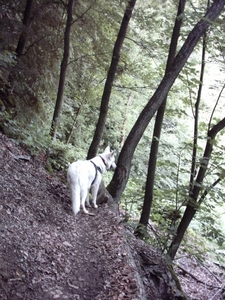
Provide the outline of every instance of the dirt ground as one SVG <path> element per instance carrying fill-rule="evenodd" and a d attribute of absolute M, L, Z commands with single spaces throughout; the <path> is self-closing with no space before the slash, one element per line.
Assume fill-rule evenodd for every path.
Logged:
<path fill-rule="evenodd" d="M 72 212 L 67 187 L 58 176 L 49 174 L 45 169 L 41 160 L 36 158 L 30 158 L 26 150 L 0 133 L 0 296 L 0 300 L 42 300 L 55 299 L 96 300 L 118 300 L 126 299 L 130 300 L 161 299 L 186 299 L 180 291 L 168 270 L 166 263 L 163 258 L 143 242 L 136 240 L 131 232 L 125 228 L 116 210 L 109 209 L 108 204 L 103 204 L 97 210 L 89 209 L 95 216 L 91 216 L 80 213 L 75 217 Z M 196 276 L 202 280 L 203 284 L 197 281 L 180 269 L 177 270 L 183 289 L 188 299 L 215 300 L 223 299 L 223 290 L 225 275 L 224 269 L 218 269 L 218 274 L 214 276 L 205 269 L 201 270 L 191 260 L 187 267 L 192 273 L 196 270 Z"/>

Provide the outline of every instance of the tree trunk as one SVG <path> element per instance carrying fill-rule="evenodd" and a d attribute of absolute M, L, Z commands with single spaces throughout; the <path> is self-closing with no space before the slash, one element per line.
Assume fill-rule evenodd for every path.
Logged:
<path fill-rule="evenodd" d="M 19 39 L 19 41 L 16 50 L 17 57 L 20 57 L 22 54 L 25 46 L 27 35 L 27 31 L 30 24 L 30 19 L 31 11 L 33 0 L 27 0 L 25 9 L 24 13 L 23 24 L 24 27 Z"/>
<path fill-rule="evenodd" d="M 191 192 L 194 186 L 194 179 L 196 168 L 197 151 L 198 139 L 198 129 L 199 123 L 198 125 L 199 107 L 201 98 L 203 83 L 205 67 L 205 63 L 206 45 L 206 41 L 207 33 L 205 33 L 203 37 L 202 55 L 201 62 L 201 66 L 199 84 L 198 92 L 194 110 L 193 115 L 194 113 L 194 135 L 193 142 L 192 157 L 192 161 L 190 174 L 189 193 Z M 209 6 L 209 0 L 208 1 L 208 8 Z"/>
<path fill-rule="evenodd" d="M 213 148 L 213 143 L 216 136 L 225 126 L 225 118 L 209 130 L 205 149 L 201 164 L 195 183 L 193 189 L 189 195 L 189 201 L 183 216 L 177 230 L 176 236 L 174 238 L 169 248 L 168 254 L 173 261 L 176 254 L 185 233 L 198 208 L 200 204 L 197 200 L 200 192 L 203 188 L 203 182 L 206 173 Z"/>
<path fill-rule="evenodd" d="M 80 116 L 81 112 L 82 109 L 84 104 L 85 104 L 86 99 L 83 99 L 78 110 L 73 123 L 70 133 L 67 139 L 66 144 L 69 144 L 72 136 L 76 127 L 78 117 Z"/>
<path fill-rule="evenodd" d="M 225 4 L 224 0 L 215 0 L 204 17 L 198 22 L 190 33 L 182 47 L 177 55 L 168 71 L 165 74 L 155 93 L 142 111 L 130 132 L 126 140 L 118 158 L 117 167 L 113 177 L 108 187 L 109 191 L 116 202 L 118 202 L 125 187 L 129 177 L 131 162 L 135 149 L 145 130 L 150 121 L 163 102 L 173 84 L 199 40 L 208 28 L 221 12 Z"/>
<path fill-rule="evenodd" d="M 18 61 L 18 60 L 21 56 L 23 53 L 24 48 L 26 43 L 27 38 L 28 28 L 30 25 L 31 10 L 33 2 L 33 0 L 27 0 L 23 18 L 23 28 L 21 33 L 19 39 L 16 50 L 15 50 L 17 57 L 17 63 Z M 15 80 L 14 76 L 15 70 L 17 65 L 15 65 L 10 71 L 8 76 L 8 80 L 10 83 L 12 87 L 13 87 Z"/>
<path fill-rule="evenodd" d="M 148 171 L 146 184 L 144 201 L 141 215 L 140 219 L 139 224 L 144 225 L 147 231 L 147 226 L 150 214 L 152 204 L 153 200 L 153 193 L 156 167 L 158 150 L 161 131 L 165 110 L 166 108 L 167 94 L 157 113 L 154 127 L 152 140 L 150 152 L 150 157 L 148 167 Z M 169 52 L 166 69 L 168 71 L 174 59 L 177 49 L 177 45 L 183 18 L 182 15 L 184 13 L 184 9 L 186 0 L 180 0 L 179 2 L 176 20 L 175 19 L 175 24 L 173 30 Z M 136 230 L 136 234 L 142 237 L 143 231 L 143 226 L 141 226 L 141 231 L 138 230 L 139 226 Z"/>
<path fill-rule="evenodd" d="M 131 98 L 131 94 L 129 94 L 126 104 L 125 113 L 124 112 L 123 123 L 122 130 L 121 143 L 120 141 L 121 149 L 125 141 L 126 137 L 126 130 L 127 120 L 127 116 L 131 100 L 132 96 Z"/>
<path fill-rule="evenodd" d="M 73 19 L 73 12 L 74 0 L 69 0 L 67 8 L 67 19 L 65 31 L 64 36 L 64 50 L 63 57 L 61 65 L 60 76 L 57 96 L 56 103 L 51 126 L 50 134 L 53 140 L 56 136 L 57 128 L 59 121 L 62 106 L 63 100 L 64 87 L 66 75 L 66 71 L 68 63 L 69 54 L 70 42 L 70 35 L 71 27 Z"/>
<path fill-rule="evenodd" d="M 108 73 L 103 93 L 101 102 L 100 113 L 93 139 L 88 152 L 87 159 L 91 159 L 92 157 L 96 156 L 100 143 L 102 137 L 105 124 L 108 111 L 108 105 L 111 93 L 112 87 L 116 72 L 119 61 L 121 49 L 125 38 L 128 26 L 136 0 L 130 0 L 125 11 L 124 15 L 116 41 L 114 46 L 111 63 Z"/>
<path fill-rule="evenodd" d="M 192 159 L 189 188 L 189 195 L 192 195 L 192 191 L 194 187 L 194 179 L 196 168 L 197 147 L 198 137 L 198 123 L 199 107 L 201 98 L 201 94 L 203 83 L 204 72 L 205 66 L 205 62 L 206 40 L 206 34 L 205 32 L 203 39 L 202 56 L 201 63 L 200 80 L 198 92 L 194 111 L 193 111 L 195 123 L 194 121 L 194 135 L 193 142 Z M 191 221 L 195 214 L 197 207 L 194 207 L 194 205 L 192 205 L 185 211 L 186 215 L 187 216 L 183 216 L 185 220 L 185 221 L 181 227 L 184 229 L 179 229 L 180 235 L 180 239 L 178 235 L 176 242 L 175 240 L 173 245 L 171 244 L 169 251 L 173 257 L 173 259 L 180 245 L 181 244 L 177 241 L 181 239 L 181 233 L 182 231 L 187 229 Z"/>

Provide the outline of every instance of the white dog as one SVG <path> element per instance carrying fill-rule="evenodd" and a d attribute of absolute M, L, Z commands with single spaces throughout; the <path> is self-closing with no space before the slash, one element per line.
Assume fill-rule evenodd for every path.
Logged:
<path fill-rule="evenodd" d="M 89 213 L 85 207 L 85 200 L 89 205 L 89 192 L 91 192 L 93 200 L 93 204 L 96 209 L 98 207 L 96 203 L 97 195 L 100 183 L 101 183 L 102 175 L 106 170 L 110 169 L 110 168 L 114 170 L 116 167 L 114 153 L 114 151 L 110 152 L 110 147 L 108 146 L 103 153 L 89 160 L 72 162 L 69 167 L 67 173 L 67 181 L 70 191 L 73 211 L 75 215 L 79 212 L 81 205 L 84 213 Z"/>

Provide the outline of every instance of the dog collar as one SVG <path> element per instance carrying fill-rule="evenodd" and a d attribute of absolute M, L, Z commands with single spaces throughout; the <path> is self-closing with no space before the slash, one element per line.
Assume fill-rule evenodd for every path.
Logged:
<path fill-rule="evenodd" d="M 107 167 L 107 165 L 104 159 L 104 158 L 99 155 L 103 162 L 106 167 Z"/>
<path fill-rule="evenodd" d="M 96 165 L 93 161 L 89 161 L 94 165 L 95 169 L 96 173 L 95 171 L 95 176 L 91 184 L 91 187 L 93 185 L 97 177 L 97 172 L 99 171 L 102 175 L 102 169 L 101 171 L 100 167 L 96 166 Z"/>

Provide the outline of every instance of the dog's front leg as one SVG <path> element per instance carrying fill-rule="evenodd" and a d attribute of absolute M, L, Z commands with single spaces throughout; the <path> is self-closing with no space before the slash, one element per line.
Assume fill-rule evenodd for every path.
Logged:
<path fill-rule="evenodd" d="M 85 201 L 87 206 L 90 207 L 89 193 L 88 191 L 88 193 Z"/>

